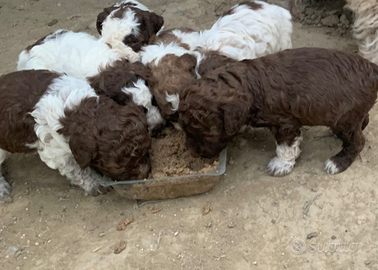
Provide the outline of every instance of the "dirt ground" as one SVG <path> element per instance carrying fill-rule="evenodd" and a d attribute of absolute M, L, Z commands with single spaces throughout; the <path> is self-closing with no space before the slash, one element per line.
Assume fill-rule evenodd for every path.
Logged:
<path fill-rule="evenodd" d="M 265 173 L 267 163 L 275 154 L 275 142 L 267 130 L 257 129 L 238 137 L 229 147 L 229 156 L 233 160 L 220 184 L 207 194 L 184 198 L 148 203 L 130 201 L 114 193 L 99 197 L 86 197 L 80 189 L 69 186 L 67 181 L 55 171 L 49 169 L 35 156 L 13 155 L 5 164 L 5 176 L 12 184 L 13 190 L 12 197 L 0 203 L 0 269 L 84 269 L 207 269 L 262 269 L 266 270 L 285 269 L 359 269 L 378 269 L 378 156 L 377 151 L 378 115 L 376 107 L 371 114 L 371 121 L 365 132 L 367 143 L 361 155 L 347 171 L 339 175 L 329 176 L 323 170 L 325 160 L 340 150 L 341 142 L 332 136 L 323 128 L 311 128 L 304 132 L 303 152 L 293 173 L 284 178 L 272 178 Z M 21 50 L 42 36 L 54 30 L 63 28 L 95 34 L 95 19 L 100 9 L 113 2 L 101 0 L 84 1 L 30 0 L 0 0 L 0 74 L 15 70 L 17 58 Z M 144 4 L 165 17 L 166 27 L 178 27 L 185 26 L 197 29 L 209 28 L 220 14 L 239 1 L 211 0 L 143 0 Z M 357 48 L 352 39 L 333 35 L 332 29 L 295 25 L 293 40 L 295 47 L 308 46 L 318 46 L 353 51 Z M 334 242 L 339 241 L 359 244 L 350 248 L 349 252 L 325 252 L 324 247 L 330 240 Z M 308 249 L 300 256 L 291 252 L 291 242 L 295 239 L 304 239 Z M 124 231 L 116 231 L 118 223 L 128 218 L 135 219 Z M 121 241 L 126 242 L 126 249 L 119 254 L 114 254 L 113 249 Z M 214 210 L 206 215 L 202 214 L 204 208 L 209 202 Z M 308 248 L 312 245 L 322 246 L 314 252 Z"/>

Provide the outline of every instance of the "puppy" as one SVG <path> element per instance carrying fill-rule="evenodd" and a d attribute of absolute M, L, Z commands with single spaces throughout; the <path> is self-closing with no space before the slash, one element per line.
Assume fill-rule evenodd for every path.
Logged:
<path fill-rule="evenodd" d="M 143 46 L 147 45 L 152 37 L 153 37 L 162 29 L 164 22 L 163 17 L 149 11 L 147 7 L 136 1 L 132 0 L 126 0 L 106 8 L 97 17 L 97 23 L 96 21 L 97 30 L 104 41 L 114 47 L 126 45 L 132 48 L 135 52 L 139 52 Z"/>
<path fill-rule="evenodd" d="M 153 105 L 153 97 L 146 83 L 149 77 L 149 69 L 139 62 L 131 63 L 126 60 L 119 60 L 99 71 L 99 74 L 93 77 L 87 78 L 87 80 L 94 89 L 98 95 L 104 95 L 111 98 L 120 105 L 126 105 L 131 101 L 138 105 L 142 106 L 145 108 L 149 130 L 152 135 L 157 132 L 164 126 L 165 122 L 157 107 Z"/>
<path fill-rule="evenodd" d="M 59 30 L 42 38 L 32 45 L 26 48 L 19 56 L 17 70 L 40 69 L 44 69 L 61 73 L 65 73 L 70 76 L 80 79 L 84 79 L 98 74 L 100 68 L 103 68 L 121 58 L 125 58 L 133 62 L 140 60 L 140 55 L 136 53 L 129 47 L 124 45 L 122 50 L 116 49 L 90 35 L 86 33 L 79 33 L 63 30 Z"/>
<path fill-rule="evenodd" d="M 336 155 L 326 161 L 325 170 L 330 174 L 340 173 L 349 167 L 364 147 L 365 140 L 362 131 L 369 122 L 368 113 L 376 101 L 378 86 L 378 67 L 359 56 L 338 51 L 315 48 L 301 48 L 284 51 L 257 59 L 238 62 L 218 69 L 208 74 L 185 89 L 180 96 L 179 115 L 179 123 L 187 135 L 186 144 L 193 152 L 205 157 L 212 157 L 220 153 L 243 125 L 248 124 L 254 127 L 267 127 L 272 131 L 277 143 L 277 156 L 270 161 L 268 169 L 273 176 L 283 176 L 291 172 L 300 153 L 301 126 L 328 126 L 343 142 L 343 149 Z"/>
<path fill-rule="evenodd" d="M 56 169 L 73 184 L 82 187 L 88 194 L 95 195 L 102 193 L 101 184 L 108 178 L 119 180 L 142 179 L 148 175 L 150 168 L 148 153 L 151 143 L 151 139 L 148 133 L 146 118 L 142 108 L 130 102 L 127 106 L 121 106 L 108 97 L 97 95 L 87 82 L 82 80 L 44 70 L 29 70 L 11 73 L 0 77 L 0 165 L 10 153 L 23 153 L 36 151 L 43 162 L 52 169 Z M 10 194 L 10 186 L 0 174 L 0 196 L 3 197 Z M 104 176 L 99 175 L 96 171 L 101 172 Z"/>
<path fill-rule="evenodd" d="M 151 69 L 151 80 L 150 87 L 164 118 L 170 121 L 177 121 L 177 112 L 179 101 L 179 94 L 191 81 L 204 75 L 208 72 L 224 65 L 243 59 L 251 59 L 292 47 L 291 41 L 292 27 L 290 12 L 280 7 L 260 1 L 251 1 L 234 6 L 213 25 L 211 29 L 198 32 L 188 28 L 174 29 L 163 31 L 153 40 L 154 44 L 145 47 L 141 52 L 142 62 Z M 161 75 L 170 73 L 169 77 Z"/>

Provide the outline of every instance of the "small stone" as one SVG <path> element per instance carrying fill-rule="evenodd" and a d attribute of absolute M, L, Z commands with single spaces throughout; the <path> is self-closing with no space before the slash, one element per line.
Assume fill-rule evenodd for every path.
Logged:
<path fill-rule="evenodd" d="M 227 227 L 230 228 L 235 228 L 236 226 L 234 222 L 231 222 L 230 225 L 229 223 Z"/>
<path fill-rule="evenodd" d="M 253 263 L 253 265 L 257 265 L 258 264 L 255 260 Z"/>
<path fill-rule="evenodd" d="M 247 144 L 247 140 L 246 140 L 242 138 L 243 139 L 240 139 L 238 148 L 239 150 L 243 150 L 246 144 Z"/>
<path fill-rule="evenodd" d="M 231 159 L 230 157 L 229 161 L 229 165 L 233 165 L 235 162 L 232 157 Z"/>
<path fill-rule="evenodd" d="M 117 231 L 124 231 L 128 225 L 132 223 L 133 221 L 134 223 L 134 219 L 132 218 L 128 219 L 127 219 L 119 222 L 119 225 L 117 227 Z"/>
<path fill-rule="evenodd" d="M 340 18 L 341 25 L 342 24 L 346 26 L 349 26 L 350 24 L 349 20 L 348 20 L 346 15 L 344 13 Z"/>
<path fill-rule="evenodd" d="M 205 224 L 206 229 L 207 228 L 211 228 L 212 226 L 212 222 L 209 222 L 211 223 Z"/>
<path fill-rule="evenodd" d="M 336 26 L 339 22 L 339 17 L 336 15 L 332 15 L 328 16 L 321 20 L 321 23 L 325 26 L 331 27 Z"/>
<path fill-rule="evenodd" d="M 272 224 L 276 224 L 276 220 L 274 219 L 272 219 L 271 222 Z"/>
<path fill-rule="evenodd" d="M 305 11 L 305 14 L 308 15 L 313 15 L 315 13 L 315 9 L 310 7 L 307 7 Z"/>
<path fill-rule="evenodd" d="M 360 224 L 361 226 L 362 222 L 361 220 L 357 220 L 356 224 L 357 223 L 359 226 Z"/>
<path fill-rule="evenodd" d="M 48 23 L 47 22 L 47 26 L 51 26 L 50 27 L 58 23 L 58 20 L 56 19 L 54 19 Z"/>
<path fill-rule="evenodd" d="M 115 248 L 113 252 L 115 253 L 113 254 L 119 254 L 124 250 L 126 249 L 126 242 L 122 241 L 120 241 L 118 245 Z"/>
<path fill-rule="evenodd" d="M 203 211 L 203 215 L 206 215 L 212 211 L 213 209 L 212 205 L 209 203 L 204 207 Z"/>
<path fill-rule="evenodd" d="M 100 232 L 98 236 L 101 237 L 103 237 L 107 234 L 104 232 Z"/>
<path fill-rule="evenodd" d="M 336 239 L 336 236 L 332 236 L 331 239 L 334 240 Z"/>
<path fill-rule="evenodd" d="M 319 24 L 322 18 L 323 17 L 320 16 L 316 17 L 316 19 L 314 19 L 314 24 Z"/>
<path fill-rule="evenodd" d="M 335 15 L 340 14 L 340 10 L 336 10 L 338 9 L 334 10 L 331 10 L 324 12 L 328 15 Z"/>
<path fill-rule="evenodd" d="M 311 239 L 316 237 L 319 235 L 315 232 L 313 232 L 307 235 L 307 239 Z"/>
<path fill-rule="evenodd" d="M 14 253 L 15 253 L 21 250 L 19 247 L 11 246 L 12 247 L 8 247 L 8 249 L 6 251 L 7 254 Z"/>
<path fill-rule="evenodd" d="M 179 233 L 177 230 L 174 234 L 174 236 L 177 236 Z"/>
<path fill-rule="evenodd" d="M 177 15 L 184 16 L 185 14 L 185 12 L 181 10 L 178 10 L 174 13 Z"/>

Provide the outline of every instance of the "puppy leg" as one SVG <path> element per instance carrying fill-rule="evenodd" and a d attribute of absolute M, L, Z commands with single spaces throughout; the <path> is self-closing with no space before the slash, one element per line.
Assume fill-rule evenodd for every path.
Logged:
<path fill-rule="evenodd" d="M 327 173 L 332 174 L 336 174 L 345 171 L 353 162 L 358 155 L 362 150 L 365 144 L 365 139 L 362 133 L 362 128 L 367 126 L 366 121 L 367 123 L 366 117 L 365 120 L 353 129 L 339 130 L 336 128 L 333 129 L 333 131 L 343 142 L 343 149 L 336 155 L 332 157 L 325 162 L 325 169 Z"/>
<path fill-rule="evenodd" d="M 288 130 L 279 129 L 271 129 L 276 139 L 277 146 L 276 151 L 277 156 L 270 161 L 268 165 L 268 170 L 269 174 L 277 177 L 284 176 L 290 173 L 293 169 L 295 165 L 296 160 L 299 156 L 301 152 L 300 147 L 300 143 L 302 140 L 301 131 L 298 129 Z"/>
<path fill-rule="evenodd" d="M 2 166 L 2 164 L 9 154 L 9 153 L 4 150 L 0 149 L 0 198 L 2 198 L 10 195 L 11 191 L 11 187 L 7 181 L 5 179 L 2 174 L 1 164 Z"/>
<path fill-rule="evenodd" d="M 73 158 L 64 166 L 59 166 L 58 169 L 61 174 L 66 177 L 70 180 L 71 184 L 79 186 L 89 195 L 96 196 L 107 193 L 110 190 L 102 185 L 107 182 L 106 178 L 96 173 L 93 169 L 89 168 L 82 169 Z"/>
<path fill-rule="evenodd" d="M 109 189 L 102 185 L 107 181 L 106 178 L 99 175 L 94 170 L 90 168 L 86 168 L 82 169 L 76 161 L 73 156 L 67 153 L 62 155 L 58 148 L 54 147 L 51 147 L 47 145 L 41 144 L 38 150 L 39 155 L 42 161 L 50 168 L 59 170 L 60 174 L 66 177 L 70 180 L 71 184 L 79 186 L 89 195 L 96 196 L 101 194 L 105 194 Z"/>

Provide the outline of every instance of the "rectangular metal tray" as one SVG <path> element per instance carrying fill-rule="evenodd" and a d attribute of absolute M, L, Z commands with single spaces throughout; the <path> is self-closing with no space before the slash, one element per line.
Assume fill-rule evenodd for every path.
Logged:
<path fill-rule="evenodd" d="M 219 156 L 219 166 L 213 171 L 206 173 L 202 173 L 155 179 L 121 181 L 109 182 L 103 185 L 113 187 L 117 193 L 124 197 L 131 199 L 146 200 L 153 200 L 168 199 L 180 197 L 186 197 L 207 192 L 220 182 L 221 176 L 226 172 L 227 156 L 227 149 L 224 149 Z"/>

